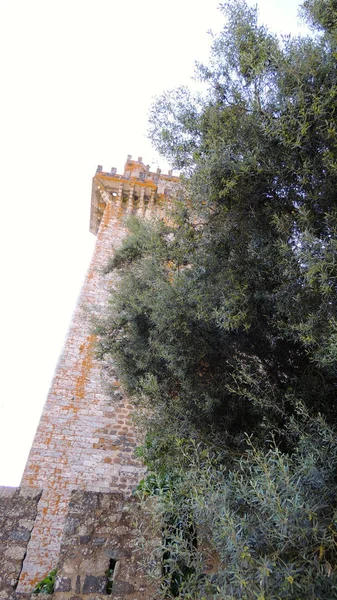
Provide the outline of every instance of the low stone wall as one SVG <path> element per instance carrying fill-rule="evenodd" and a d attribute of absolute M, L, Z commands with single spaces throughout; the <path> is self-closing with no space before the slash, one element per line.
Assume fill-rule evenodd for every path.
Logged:
<path fill-rule="evenodd" d="M 132 524 L 132 513 L 138 510 L 137 500 L 133 497 L 126 498 L 122 494 L 114 493 L 110 494 L 95 492 L 73 491 L 71 498 L 66 523 L 64 529 L 53 600 L 66 600 L 105 599 L 109 596 L 115 600 L 150 600 L 153 596 L 149 587 L 149 583 L 139 566 L 135 538 L 136 534 Z M 108 577 L 112 580 L 109 586 Z"/>
<path fill-rule="evenodd" d="M 109 596 L 115 600 L 150 600 L 155 596 L 148 580 L 139 564 L 145 560 L 139 553 L 136 542 L 137 533 L 134 527 L 134 519 L 142 518 L 137 498 L 119 493 L 109 493 L 77 491 L 72 492 L 63 534 L 60 553 L 58 562 L 50 567 L 57 570 L 54 594 L 37 596 L 30 593 L 20 592 L 17 587 L 29 539 L 36 520 L 37 508 L 41 495 L 41 491 L 30 488 L 16 488 L 0 487 L 0 600 L 34 600 L 38 597 L 53 600 L 106 600 Z"/>
<path fill-rule="evenodd" d="M 17 586 L 28 544 L 35 521 L 37 511 L 37 507 L 41 494 L 39 490 L 32 488 L 20 488 L 0 487 L 0 600 L 12 599 Z"/>

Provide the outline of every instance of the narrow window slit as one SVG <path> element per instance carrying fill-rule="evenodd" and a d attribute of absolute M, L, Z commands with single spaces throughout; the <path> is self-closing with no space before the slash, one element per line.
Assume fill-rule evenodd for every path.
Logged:
<path fill-rule="evenodd" d="M 115 568 L 117 562 L 115 559 L 111 558 L 109 560 L 109 566 L 105 573 L 107 581 L 106 584 L 106 594 L 108 595 L 112 595 L 113 581 L 113 576 Z"/>

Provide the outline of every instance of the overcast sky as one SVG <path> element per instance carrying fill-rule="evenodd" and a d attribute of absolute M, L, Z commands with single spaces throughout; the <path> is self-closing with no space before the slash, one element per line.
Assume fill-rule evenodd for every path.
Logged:
<path fill-rule="evenodd" d="M 121 173 L 127 155 L 140 156 L 154 168 L 161 164 L 146 137 L 147 113 L 153 96 L 169 88 L 189 82 L 195 59 L 206 60 L 209 46 L 208 29 L 218 30 L 222 23 L 217 0 L 172 0 L 168 3 L 160 0 L 0 0 L 0 39 L 1 73 L 0 113 L 1 247 L 1 318 L 0 485 L 18 485 L 54 370 L 93 248 L 95 237 L 88 232 L 91 180 L 98 163 L 107 171 L 114 165 Z M 278 33 L 297 32 L 297 0 L 259 0 L 261 19 Z"/>

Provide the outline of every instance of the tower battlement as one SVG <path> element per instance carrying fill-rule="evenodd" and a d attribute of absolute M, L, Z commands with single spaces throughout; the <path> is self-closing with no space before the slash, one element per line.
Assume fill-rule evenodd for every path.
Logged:
<path fill-rule="evenodd" d="M 172 170 L 165 174 L 159 169 L 155 172 L 150 172 L 150 167 L 142 162 L 142 157 L 138 157 L 138 161 L 132 160 L 132 156 L 128 154 L 123 174 L 118 174 L 116 168 L 111 168 L 110 172 L 104 171 L 100 164 L 97 168 L 96 173 L 93 179 L 90 218 L 90 231 L 96 235 L 108 200 L 116 202 L 130 212 L 136 212 L 144 217 L 147 211 L 152 212 L 156 204 L 163 206 L 179 183 L 179 177 L 173 175 Z"/>

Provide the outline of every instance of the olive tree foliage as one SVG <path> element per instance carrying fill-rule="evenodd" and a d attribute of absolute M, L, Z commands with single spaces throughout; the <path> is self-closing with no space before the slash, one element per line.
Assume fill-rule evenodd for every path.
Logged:
<path fill-rule="evenodd" d="M 336 402 L 337 314 L 336 291 L 337 237 L 337 8 L 335 0 L 305 0 L 301 11 L 313 30 L 312 37 L 278 39 L 259 23 L 257 12 L 241 0 L 220 5 L 226 22 L 221 33 L 213 38 L 209 64 L 196 66 L 203 93 L 193 94 L 186 86 L 166 93 L 153 104 L 150 117 L 150 136 L 159 152 L 182 172 L 182 186 L 168 222 L 129 220 L 130 235 L 106 268 L 119 270 L 120 284 L 112 294 L 111 306 L 98 326 L 100 355 L 115 365 L 127 390 L 138 404 L 138 418 L 144 425 L 147 437 L 139 452 L 149 469 L 151 478 L 142 483 L 141 492 L 160 494 L 159 509 L 168 529 L 162 553 L 167 564 L 162 573 L 163 594 L 188 598 L 336 598 L 335 515 L 335 448 L 331 442 L 337 418 Z M 191 540 L 191 522 L 199 532 L 205 527 L 208 540 L 220 559 L 221 566 L 214 580 L 205 573 L 201 550 Z M 215 521 L 222 514 L 220 530 Z"/>
<path fill-rule="evenodd" d="M 264 436 L 266 429 L 276 428 L 281 436 L 288 417 L 300 402 L 316 413 L 320 411 L 335 422 L 337 327 L 336 282 L 337 174 L 337 137 L 335 111 L 337 95 L 336 34 L 330 13 L 334 14 L 332 2 L 307 1 L 303 8 L 308 19 L 320 28 L 316 37 L 279 40 L 258 23 L 257 12 L 242 1 L 221 5 L 226 18 L 224 30 L 213 40 L 209 65 L 198 65 L 197 73 L 208 91 L 195 97 L 186 87 L 163 95 L 153 105 L 150 120 L 150 136 L 160 152 L 185 173 L 185 187 L 169 225 L 132 222 L 130 236 L 110 264 L 121 272 L 121 284 L 111 303 L 111 311 L 101 329 L 101 354 L 113 355 L 129 391 L 166 415 L 167 410 L 184 428 L 190 425 L 206 434 L 226 436 L 240 445 L 244 432 Z M 333 24 L 324 29 L 326 19 Z"/>
<path fill-rule="evenodd" d="M 229 600 L 332 599 L 337 597 L 336 548 L 336 485 L 337 449 L 335 432 L 321 419 L 311 420 L 304 412 L 288 424 L 297 441 L 296 449 L 291 455 L 281 452 L 272 439 L 268 451 L 258 449 L 251 440 L 247 439 L 247 449 L 242 458 L 227 456 L 227 463 L 219 462 L 218 457 L 196 444 L 180 444 L 180 454 L 171 480 L 152 474 L 141 485 L 138 493 L 145 503 L 150 494 L 158 500 L 152 506 L 151 515 L 155 532 L 162 528 L 162 544 L 154 550 L 145 540 L 152 533 L 141 524 L 139 543 L 146 551 L 147 562 L 143 565 L 155 579 L 159 580 L 158 597 L 169 598 L 178 597 L 193 600 L 220 599 Z M 158 572 L 158 558 L 162 558 L 162 571 Z"/>
<path fill-rule="evenodd" d="M 198 214 L 204 209 L 205 221 L 196 261 L 204 267 L 208 284 L 217 277 L 216 288 L 222 295 L 207 308 L 209 317 L 228 336 L 246 334 L 245 351 L 254 343 L 253 355 L 269 367 L 278 383 L 292 388 L 294 371 L 298 391 L 301 372 L 325 383 L 323 406 L 328 405 L 329 385 L 333 386 L 336 373 L 336 159 L 336 9 L 335 2 L 306 1 L 301 9 L 309 22 L 320 30 L 316 37 L 278 40 L 258 23 L 256 11 L 242 2 L 223 4 L 227 21 L 222 33 L 213 40 L 211 60 L 208 65 L 199 65 L 197 73 L 208 89 L 202 109 L 199 98 L 194 102 L 183 88 L 176 92 L 180 102 L 165 94 L 152 108 L 150 130 L 157 149 L 188 173 L 193 206 Z M 166 114 L 175 119 L 172 128 Z"/>

